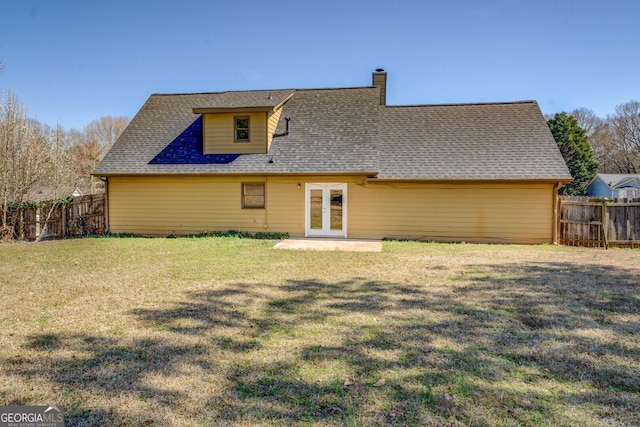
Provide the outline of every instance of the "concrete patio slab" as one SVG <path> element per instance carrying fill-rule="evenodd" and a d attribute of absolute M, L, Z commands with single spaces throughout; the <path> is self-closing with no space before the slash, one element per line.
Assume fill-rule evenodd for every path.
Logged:
<path fill-rule="evenodd" d="M 345 251 L 368 252 L 382 252 L 382 241 L 378 240 L 348 239 L 313 238 L 290 238 L 277 243 L 273 248 L 277 249 L 304 250 L 331 251 Z"/>

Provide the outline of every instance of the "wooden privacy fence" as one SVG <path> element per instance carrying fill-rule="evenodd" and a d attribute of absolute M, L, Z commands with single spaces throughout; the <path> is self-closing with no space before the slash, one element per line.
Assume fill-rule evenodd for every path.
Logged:
<path fill-rule="evenodd" d="M 560 196 L 559 201 L 559 216 L 558 221 L 559 243 L 563 245 L 595 247 L 593 246 L 607 247 L 611 246 L 632 247 L 640 247 L 640 199 L 607 199 L 583 197 Z"/>
<path fill-rule="evenodd" d="M 105 230 L 105 198 L 103 194 L 90 195 L 75 197 L 68 202 L 53 201 L 40 203 L 33 207 L 26 207 L 14 209 L 8 212 L 8 217 L 13 230 L 14 236 L 22 239 L 33 240 L 40 238 L 62 238 L 70 236 L 78 236 L 90 234 L 102 234 Z"/>

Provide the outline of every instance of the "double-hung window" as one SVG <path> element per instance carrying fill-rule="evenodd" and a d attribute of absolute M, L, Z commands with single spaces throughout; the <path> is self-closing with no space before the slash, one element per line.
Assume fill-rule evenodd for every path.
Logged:
<path fill-rule="evenodd" d="M 234 117 L 234 142 L 246 142 L 250 141 L 249 125 L 250 121 L 249 117 L 244 116 L 242 117 Z"/>

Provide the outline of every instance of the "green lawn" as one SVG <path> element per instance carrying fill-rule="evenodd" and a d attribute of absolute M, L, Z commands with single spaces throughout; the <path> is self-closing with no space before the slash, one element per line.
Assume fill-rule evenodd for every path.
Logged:
<path fill-rule="evenodd" d="M 232 238 L 137 239 L 93 238 L 32 244 L 0 244 L 0 405 L 62 405 L 68 425 L 344 425 L 351 426 L 421 425 L 560 426 L 640 425 L 640 250 L 588 249 L 546 246 L 518 246 L 385 242 L 382 253 L 290 251 L 272 249 L 273 242 Z"/>

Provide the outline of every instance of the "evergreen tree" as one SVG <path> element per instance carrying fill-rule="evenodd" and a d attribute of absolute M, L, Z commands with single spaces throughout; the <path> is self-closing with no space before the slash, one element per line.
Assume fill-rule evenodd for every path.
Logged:
<path fill-rule="evenodd" d="M 559 192 L 562 195 L 586 195 L 586 187 L 590 180 L 597 174 L 598 164 L 594 159 L 592 150 L 589 144 L 585 130 L 579 126 L 578 121 L 572 116 L 562 112 L 554 115 L 548 122 L 549 127 L 574 180 L 573 182 L 561 188 Z"/>

